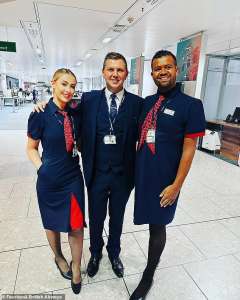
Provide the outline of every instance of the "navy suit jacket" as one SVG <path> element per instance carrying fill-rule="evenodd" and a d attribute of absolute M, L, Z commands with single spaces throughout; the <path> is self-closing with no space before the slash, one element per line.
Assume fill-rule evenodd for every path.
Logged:
<path fill-rule="evenodd" d="M 81 142 L 80 140 L 81 148 L 81 152 L 83 165 L 83 169 L 86 185 L 89 189 L 94 174 L 95 168 L 96 134 L 97 116 L 101 100 L 105 93 L 105 89 L 83 93 L 81 100 L 81 130 Z M 125 96 L 124 101 L 126 101 L 125 105 L 127 105 L 127 116 L 124 125 L 124 136 L 123 140 L 124 146 L 124 151 L 123 155 L 124 159 L 123 164 L 124 175 L 126 178 L 129 188 L 132 189 L 134 185 L 134 177 L 136 145 L 138 130 L 138 120 L 140 113 L 143 99 L 138 96 L 125 91 Z"/>

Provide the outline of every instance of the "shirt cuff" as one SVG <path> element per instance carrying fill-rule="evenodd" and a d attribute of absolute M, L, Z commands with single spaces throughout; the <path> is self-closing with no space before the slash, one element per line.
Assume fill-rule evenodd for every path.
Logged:
<path fill-rule="evenodd" d="M 184 136 L 187 138 L 192 138 L 201 137 L 205 135 L 205 131 L 201 131 L 203 132 L 191 133 L 189 133 Z"/>

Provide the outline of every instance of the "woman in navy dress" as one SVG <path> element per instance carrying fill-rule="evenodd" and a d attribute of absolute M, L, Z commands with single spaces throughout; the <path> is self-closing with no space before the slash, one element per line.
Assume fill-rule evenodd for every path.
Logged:
<path fill-rule="evenodd" d="M 187 96 L 180 91 L 180 86 L 176 83 L 177 67 L 176 58 L 171 52 L 162 50 L 156 53 L 152 60 L 152 76 L 154 81 L 158 88 L 158 92 L 156 94 L 146 98 L 143 105 L 142 114 L 140 118 L 140 126 L 139 141 L 136 159 L 135 194 L 134 224 L 149 224 L 149 232 L 150 234 L 148 252 L 148 261 L 141 280 L 138 286 L 130 298 L 130 300 L 136 300 L 145 299 L 147 293 L 152 285 L 154 273 L 158 264 L 166 242 L 166 226 L 173 220 L 181 187 L 189 171 L 196 148 L 197 137 L 203 136 L 205 131 L 205 120 L 202 102 L 200 100 Z"/>
<path fill-rule="evenodd" d="M 73 116 L 68 113 L 68 104 L 72 98 L 77 82 L 75 75 L 68 69 L 60 69 L 55 72 L 52 80 L 53 96 L 50 100 L 44 112 L 36 113 L 38 112 L 31 113 L 28 122 L 28 136 L 27 153 L 30 159 L 36 167 L 38 176 L 36 186 L 39 206 L 43 225 L 50 245 L 55 257 L 55 262 L 62 276 L 67 279 L 71 279 L 71 285 L 74 293 L 79 293 L 81 288 L 81 277 L 80 270 L 83 242 L 83 231 L 85 223 L 84 212 L 84 186 L 83 179 L 79 164 L 79 158 L 76 143 L 76 138 L 79 134 L 78 125 L 78 120 Z M 68 238 L 72 256 L 72 260 L 70 268 L 62 252 L 61 247 L 60 232 L 68 232 Z M 38 149 L 40 141 L 43 149 L 41 158 Z"/>

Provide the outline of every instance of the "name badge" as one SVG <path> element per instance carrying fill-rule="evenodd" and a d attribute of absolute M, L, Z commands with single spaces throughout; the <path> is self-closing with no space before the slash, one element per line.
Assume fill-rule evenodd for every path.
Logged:
<path fill-rule="evenodd" d="M 169 115 L 174 116 L 175 112 L 175 111 L 165 108 L 164 113 Z"/>
<path fill-rule="evenodd" d="M 78 152 L 76 142 L 74 142 L 74 146 L 72 152 L 72 157 L 74 157 L 78 156 Z"/>
<path fill-rule="evenodd" d="M 106 144 L 113 144 L 111 145 L 116 144 L 116 136 L 114 135 L 105 135 L 103 140 L 104 144 L 108 145 Z"/>
<path fill-rule="evenodd" d="M 147 133 L 146 140 L 147 143 L 155 143 L 155 130 L 153 129 L 149 129 Z"/>

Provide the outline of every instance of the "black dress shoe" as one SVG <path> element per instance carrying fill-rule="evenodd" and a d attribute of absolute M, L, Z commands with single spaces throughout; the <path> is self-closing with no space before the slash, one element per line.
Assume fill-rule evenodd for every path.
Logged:
<path fill-rule="evenodd" d="M 101 261 L 102 255 L 98 256 L 96 256 L 92 255 L 88 263 L 87 270 L 87 272 L 88 276 L 93 277 L 96 275 L 99 269 L 100 259 Z"/>
<path fill-rule="evenodd" d="M 78 282 L 80 283 L 75 283 L 73 282 L 73 278 L 71 278 L 71 287 L 74 294 L 79 294 L 81 290 L 82 285 L 82 281 Z M 70 264 L 70 269 L 72 273 L 72 261 Z"/>
<path fill-rule="evenodd" d="M 112 265 L 112 268 L 117 277 L 121 278 L 122 276 L 123 278 L 124 272 L 124 268 L 122 263 L 119 257 L 115 258 L 109 258 Z"/>
<path fill-rule="evenodd" d="M 141 280 L 138 286 L 130 297 L 129 300 L 145 300 L 147 295 L 151 288 L 153 283 L 153 280 L 152 280 L 148 282 L 146 282 L 146 284 L 145 288 L 142 288 L 142 291 L 139 291 L 140 283 L 141 285 L 142 280 Z"/>
<path fill-rule="evenodd" d="M 63 272 L 60 268 L 55 258 L 55 263 L 57 267 L 60 272 L 60 273 L 62 276 L 63 277 L 66 279 L 71 280 L 72 276 L 71 270 L 67 271 L 68 272 Z"/>

